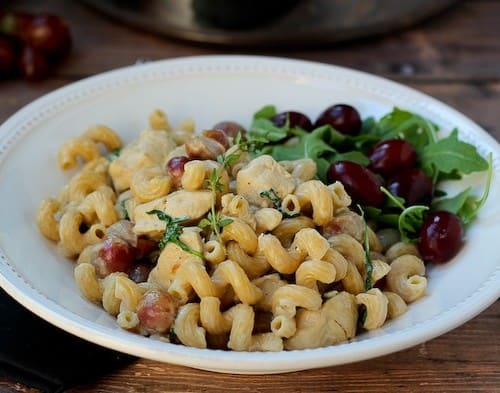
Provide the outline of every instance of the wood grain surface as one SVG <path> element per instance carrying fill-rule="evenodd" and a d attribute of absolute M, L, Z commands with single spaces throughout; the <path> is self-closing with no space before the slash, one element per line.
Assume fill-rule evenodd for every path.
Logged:
<path fill-rule="evenodd" d="M 414 28 L 381 37 L 335 46 L 308 48 L 285 48 L 268 50 L 213 47 L 166 39 L 129 28 L 102 16 L 74 1 L 54 0 L 18 0 L 8 3 L 9 8 L 30 11 L 47 11 L 59 14 L 68 20 L 74 39 L 74 49 L 69 59 L 62 64 L 49 79 L 38 83 L 28 83 L 20 80 L 0 81 L 0 123 L 30 101 L 50 91 L 90 75 L 143 61 L 206 54 L 259 54 L 304 59 L 346 66 L 383 76 L 408 85 L 442 100 L 476 121 L 499 140 L 500 136 L 500 0 L 464 0 L 451 9 Z M 481 314 L 464 325 L 440 337 L 410 349 L 376 359 L 342 366 L 271 376 L 250 376 L 215 374 L 141 359 L 130 366 L 90 384 L 73 388 L 70 392 L 219 392 L 223 391 L 266 392 L 465 392 L 500 392 L 500 302 L 498 301 Z M 34 389 L 0 378 L 0 392 L 38 392 Z"/>

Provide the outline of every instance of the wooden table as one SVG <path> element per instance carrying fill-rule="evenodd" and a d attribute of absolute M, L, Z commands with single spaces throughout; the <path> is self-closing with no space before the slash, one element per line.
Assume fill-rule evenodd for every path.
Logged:
<path fill-rule="evenodd" d="M 360 69 L 398 81 L 438 98 L 466 114 L 500 140 L 500 0 L 465 0 L 452 9 L 415 28 L 382 37 L 336 46 L 308 49 L 247 50 L 210 47 L 165 39 L 120 25 L 72 1 L 54 0 L 17 0 L 14 7 L 28 11 L 48 11 L 60 14 L 68 20 L 74 37 L 74 49 L 70 58 L 48 79 L 39 83 L 28 83 L 21 80 L 0 82 L 0 122 L 37 97 L 87 76 L 134 63 L 139 60 L 152 60 L 204 54 L 252 53 L 313 60 Z M 125 369 L 104 377 L 90 385 L 73 388 L 71 392 L 214 392 L 227 391 L 270 392 L 326 391 L 352 392 L 500 392 L 500 302 L 498 301 L 480 315 L 454 331 L 416 347 L 377 359 L 336 367 L 272 376 L 242 376 L 217 374 L 146 360 L 139 360 Z M 0 378 L 0 392 L 32 392 L 37 391 Z"/>

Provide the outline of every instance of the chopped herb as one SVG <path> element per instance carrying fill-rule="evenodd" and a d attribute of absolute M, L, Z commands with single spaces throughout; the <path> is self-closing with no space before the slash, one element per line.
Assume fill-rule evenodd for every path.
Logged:
<path fill-rule="evenodd" d="M 280 210 L 281 208 L 281 200 L 273 189 L 268 189 L 270 190 L 262 191 L 260 194 L 261 197 L 267 197 L 273 204 L 274 208 Z"/>
<path fill-rule="evenodd" d="M 147 212 L 147 214 L 155 214 L 160 220 L 164 221 L 166 226 L 165 231 L 163 237 L 159 243 L 160 250 L 163 250 L 168 243 L 174 243 L 183 250 L 200 258 L 204 259 L 203 255 L 202 253 L 191 248 L 183 242 L 180 239 L 183 229 L 179 224 L 189 219 L 189 217 L 183 216 L 184 217 L 173 218 L 162 211 L 158 210 L 152 210 Z"/>
<path fill-rule="evenodd" d="M 282 206 L 282 202 L 279 197 L 273 189 L 268 189 L 270 190 L 262 191 L 260 194 L 261 197 L 267 197 L 273 204 L 274 208 L 280 211 L 283 215 L 283 217 L 288 218 L 293 218 L 298 216 L 300 214 L 289 214 L 288 212 L 284 211 Z"/>
<path fill-rule="evenodd" d="M 106 157 L 108 161 L 112 162 L 117 159 L 120 155 L 121 153 L 121 149 L 117 149 L 109 153 Z"/>
<path fill-rule="evenodd" d="M 125 204 L 128 199 L 122 199 L 124 200 L 120 201 L 120 204 L 119 204 L 122 211 L 125 219 L 128 220 L 130 220 L 129 214 Z"/>
<path fill-rule="evenodd" d="M 370 253 L 369 237 L 368 226 L 365 218 L 365 214 L 361 206 L 357 205 L 364 223 L 364 240 L 365 262 L 366 273 L 365 284 L 365 292 L 371 289 L 373 285 L 372 280 L 373 265 L 371 260 Z"/>

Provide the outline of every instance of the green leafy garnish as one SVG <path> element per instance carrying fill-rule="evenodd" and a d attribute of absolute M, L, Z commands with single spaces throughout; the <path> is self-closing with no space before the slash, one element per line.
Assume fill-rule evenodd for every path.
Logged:
<path fill-rule="evenodd" d="M 213 233 L 218 234 L 222 229 L 222 228 L 232 223 L 233 219 L 227 217 L 223 218 L 220 212 L 216 212 L 214 216 L 211 210 L 206 217 L 199 222 L 198 227 L 203 228 L 210 227 Z"/>
<path fill-rule="evenodd" d="M 431 174 L 435 171 L 443 172 L 448 174 L 454 171 L 460 173 L 467 174 L 478 171 L 484 171 L 488 169 L 488 163 L 477 151 L 475 147 L 458 139 L 458 133 L 455 128 L 449 136 L 425 147 L 422 151 L 421 157 L 422 167 L 426 172 Z"/>
<path fill-rule="evenodd" d="M 124 199 L 120 201 L 120 204 L 119 204 L 122 211 L 125 219 L 127 220 L 131 220 L 130 219 L 126 206 L 125 207 L 126 201 L 129 199 Z"/>
<path fill-rule="evenodd" d="M 169 242 L 175 244 L 183 250 L 200 258 L 205 259 L 202 253 L 191 248 L 183 242 L 180 239 L 183 229 L 179 224 L 189 219 L 189 217 L 183 216 L 184 217 L 173 218 L 162 211 L 158 210 L 152 210 L 147 212 L 147 214 L 155 214 L 160 220 L 165 222 L 165 232 L 159 244 L 160 251 L 164 249 Z"/>
<path fill-rule="evenodd" d="M 271 189 L 264 191 L 260 192 L 260 196 L 262 197 L 266 197 L 272 202 L 275 209 L 281 209 L 281 200 L 273 189 Z"/>
<path fill-rule="evenodd" d="M 385 187 L 380 187 L 381 191 L 389 198 L 393 205 L 401 209 L 402 211 L 397 217 L 397 226 L 401 236 L 401 238 L 405 243 L 418 241 L 418 234 L 424 220 L 425 211 L 429 210 L 429 206 L 419 205 L 413 205 L 406 208 L 399 197 L 392 195 Z"/>
<path fill-rule="evenodd" d="M 432 205 L 433 210 L 446 210 L 459 216 L 464 224 L 467 225 L 475 219 L 479 210 L 484 204 L 488 196 L 491 185 L 492 175 L 493 170 L 492 163 L 492 154 L 490 153 L 488 157 L 488 167 L 486 183 L 482 196 L 478 200 L 475 196 L 471 195 L 472 190 L 471 186 L 467 188 L 453 197 L 439 200 Z"/>
<path fill-rule="evenodd" d="M 115 160 L 119 157 L 121 153 L 121 149 L 118 149 L 114 150 L 107 155 L 106 158 L 109 162 L 113 162 Z"/>
<path fill-rule="evenodd" d="M 273 204 L 274 208 L 280 211 L 283 215 L 283 217 L 288 218 L 292 218 L 296 217 L 300 214 L 299 213 L 295 214 L 290 214 L 287 212 L 283 210 L 282 203 L 281 199 L 279 197 L 273 189 L 269 189 L 269 190 L 262 191 L 260 194 L 261 197 L 267 197 Z"/>
<path fill-rule="evenodd" d="M 263 107 L 256 112 L 254 113 L 253 118 L 256 119 L 263 118 L 268 119 L 276 115 L 277 113 L 276 107 L 273 105 L 268 105 Z"/>
<path fill-rule="evenodd" d="M 372 278 L 373 266 L 370 255 L 369 235 L 367 221 L 366 223 L 365 215 L 364 211 L 360 205 L 357 206 L 360 212 L 361 218 L 363 219 L 364 227 L 364 240 L 365 262 L 366 273 L 365 284 L 365 291 L 369 290 L 373 287 Z"/>
<path fill-rule="evenodd" d="M 380 136 L 380 140 L 395 139 L 403 139 L 412 144 L 418 150 L 432 143 L 437 140 L 437 135 L 438 127 L 423 117 L 414 113 L 397 108 L 394 108 L 392 112 L 384 116 L 376 123 L 371 126 L 370 133 Z"/>

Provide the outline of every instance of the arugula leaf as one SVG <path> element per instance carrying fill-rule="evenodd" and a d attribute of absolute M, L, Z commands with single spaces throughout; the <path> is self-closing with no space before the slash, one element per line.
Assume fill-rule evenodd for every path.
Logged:
<path fill-rule="evenodd" d="M 369 159 L 366 155 L 359 151 L 350 151 L 343 153 L 339 153 L 334 156 L 334 160 L 331 162 L 342 161 L 351 161 L 357 163 L 361 165 L 366 166 L 370 164 L 370 160 Z"/>
<path fill-rule="evenodd" d="M 425 212 L 430 209 L 428 206 L 420 205 L 413 205 L 403 210 L 399 217 L 398 222 L 398 228 L 401 235 L 401 239 L 406 243 L 418 241 L 418 234 L 423 223 Z"/>
<path fill-rule="evenodd" d="M 272 117 L 277 114 L 276 106 L 272 105 L 266 105 L 254 113 L 253 118 L 254 119 L 263 118 L 268 119 Z"/>
<path fill-rule="evenodd" d="M 158 210 L 152 210 L 147 212 L 147 214 L 154 214 L 161 220 L 165 222 L 165 231 L 163 237 L 159 243 L 160 250 L 163 250 L 169 242 L 175 244 L 183 250 L 200 258 L 205 259 L 202 253 L 198 251 L 191 248 L 179 239 L 184 229 L 178 224 L 189 219 L 190 218 L 186 216 L 175 218 L 173 218 L 162 211 Z"/>
<path fill-rule="evenodd" d="M 287 137 L 289 133 L 289 127 L 286 126 L 282 127 L 277 126 L 268 119 L 264 118 L 258 118 L 254 119 L 250 127 L 249 134 L 252 139 L 257 138 L 262 139 L 268 142 L 277 142 Z"/>
<path fill-rule="evenodd" d="M 407 207 L 404 206 L 404 200 L 394 195 L 384 187 L 380 187 L 380 190 L 387 195 L 388 199 L 393 206 L 402 210 L 401 214 L 386 214 L 385 220 L 390 219 L 391 226 L 395 226 L 395 221 L 397 218 L 397 227 L 401 235 L 402 240 L 407 243 L 418 240 L 418 233 L 423 223 L 425 211 L 429 210 L 429 206 L 419 205 L 414 205 Z M 378 222 L 383 222 L 383 218 L 382 215 L 378 217 Z"/>
<path fill-rule="evenodd" d="M 317 174 L 320 179 L 326 181 L 326 172 L 333 158 L 337 151 L 331 146 L 337 138 L 337 132 L 329 126 L 324 126 L 316 129 L 311 132 L 299 137 L 299 141 L 296 145 L 290 146 L 278 145 L 273 148 L 271 154 L 277 161 L 288 160 L 294 160 L 304 158 L 311 158 L 317 163 Z"/>
<path fill-rule="evenodd" d="M 459 216 L 464 224 L 467 225 L 475 219 L 479 210 L 484 204 L 488 196 L 491 184 L 493 168 L 492 163 L 492 154 L 490 153 L 488 157 L 488 169 L 485 187 L 482 196 L 478 200 L 475 196 L 471 195 L 472 189 L 470 186 L 461 192 L 450 198 L 442 199 L 433 204 L 432 207 L 435 210 L 446 210 Z"/>
<path fill-rule="evenodd" d="M 423 148 L 421 156 L 422 166 L 424 171 L 432 173 L 436 171 L 447 173 L 451 173 L 456 170 L 460 173 L 467 174 L 478 171 L 483 171 L 488 169 L 488 163 L 484 158 L 480 156 L 475 147 L 458 139 L 458 132 L 455 128 L 449 136 Z"/>
<path fill-rule="evenodd" d="M 372 131 L 376 135 L 380 136 L 381 140 L 396 138 L 404 139 L 410 143 L 418 150 L 425 146 L 433 143 L 437 139 L 436 134 L 438 127 L 423 117 L 414 113 L 395 107 L 393 111 L 381 118 Z"/>

